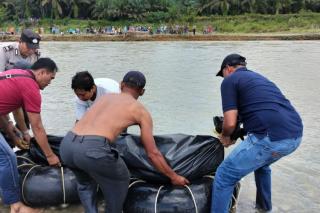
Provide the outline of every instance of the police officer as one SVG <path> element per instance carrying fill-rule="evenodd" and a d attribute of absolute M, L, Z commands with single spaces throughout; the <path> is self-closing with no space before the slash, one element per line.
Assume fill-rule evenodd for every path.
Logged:
<path fill-rule="evenodd" d="M 27 62 L 32 64 L 38 59 L 40 55 L 38 51 L 39 47 L 39 43 L 41 39 L 39 35 L 31 30 L 29 29 L 24 29 L 22 32 L 19 42 L 15 43 L 5 46 L 2 48 L 0 48 L 0 72 L 12 69 L 17 61 L 25 60 Z"/>

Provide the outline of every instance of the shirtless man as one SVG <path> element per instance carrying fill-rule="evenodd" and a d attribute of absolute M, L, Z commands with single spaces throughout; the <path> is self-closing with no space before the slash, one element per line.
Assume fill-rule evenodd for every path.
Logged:
<path fill-rule="evenodd" d="M 144 93 L 145 79 L 144 75 L 140 72 L 136 71 L 130 71 L 124 77 L 120 86 L 121 90 L 121 94 L 107 94 L 100 98 L 87 112 L 71 131 L 66 135 L 61 144 L 60 153 L 63 162 L 74 171 L 78 182 L 78 190 L 81 201 L 87 213 L 93 213 L 98 212 L 96 202 L 96 183 L 98 183 L 104 195 L 106 205 L 105 212 L 112 213 L 121 213 L 127 192 L 129 183 L 129 172 L 125 164 L 112 144 L 119 134 L 129 126 L 136 124 L 140 126 L 142 143 L 150 160 L 156 168 L 165 175 L 170 178 L 172 184 L 177 185 L 184 185 L 190 183 L 187 179 L 175 173 L 167 163 L 155 144 L 152 131 L 153 127 L 151 115 L 137 99 Z"/>

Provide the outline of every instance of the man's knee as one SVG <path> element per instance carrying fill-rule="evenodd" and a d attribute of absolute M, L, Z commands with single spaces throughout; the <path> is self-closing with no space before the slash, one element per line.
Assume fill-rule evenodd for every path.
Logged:
<path fill-rule="evenodd" d="M 242 178 L 236 174 L 235 173 L 233 170 L 228 167 L 227 163 L 222 163 L 218 168 L 215 175 L 214 182 L 216 187 L 222 188 L 230 186 L 233 186 Z"/>
<path fill-rule="evenodd" d="M 271 174 L 271 170 L 270 166 L 264 166 L 262 167 L 261 167 L 255 171 L 256 176 L 258 174 L 259 175 L 264 174 L 262 175 Z"/>

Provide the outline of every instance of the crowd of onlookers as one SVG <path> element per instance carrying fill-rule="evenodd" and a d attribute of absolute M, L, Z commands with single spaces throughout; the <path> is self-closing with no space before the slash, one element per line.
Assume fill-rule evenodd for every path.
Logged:
<path fill-rule="evenodd" d="M 129 33 L 136 33 L 153 35 L 156 34 L 172 34 L 183 35 L 194 34 L 192 35 L 199 34 L 210 34 L 215 33 L 216 29 L 210 25 L 205 26 L 201 29 L 195 25 L 191 26 L 185 25 L 180 25 L 162 25 L 155 27 L 139 25 L 135 26 L 123 26 L 119 27 L 117 26 L 95 27 L 88 27 L 83 29 L 77 28 L 70 28 L 66 30 L 62 30 L 57 26 L 51 26 L 47 31 L 42 27 L 34 28 L 34 31 L 40 34 L 44 34 L 46 33 L 58 35 L 72 34 L 76 35 L 83 34 L 95 34 L 118 35 L 126 35 Z M 8 27 L 6 30 L 0 29 L 0 35 L 11 35 L 20 34 L 21 28 Z"/>
<path fill-rule="evenodd" d="M 197 29 L 195 25 L 191 27 L 184 25 L 161 25 L 157 27 L 145 26 L 137 25 L 139 26 L 127 26 L 119 27 L 115 26 L 97 27 L 89 27 L 85 29 L 81 30 L 78 28 L 70 28 L 64 32 L 60 31 L 58 27 L 54 27 L 50 28 L 50 32 L 53 34 L 97 34 L 118 35 L 125 35 L 128 33 L 143 33 L 152 35 L 155 34 L 177 34 L 182 35 L 191 33 L 196 35 Z M 216 29 L 209 25 L 204 27 L 199 33 L 208 34 L 214 33 Z"/>

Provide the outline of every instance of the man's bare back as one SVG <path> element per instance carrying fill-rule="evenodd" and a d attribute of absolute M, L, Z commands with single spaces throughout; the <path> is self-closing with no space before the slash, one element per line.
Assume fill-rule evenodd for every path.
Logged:
<path fill-rule="evenodd" d="M 184 185 L 190 183 L 187 179 L 175 173 L 167 163 L 157 147 L 153 135 L 153 125 L 151 116 L 141 103 L 137 101 L 138 97 L 143 95 L 144 91 L 145 78 L 141 88 L 139 85 L 139 80 L 135 79 L 136 75 L 140 75 L 140 79 L 145 77 L 141 73 L 134 71 L 125 74 L 130 76 L 130 78 L 126 79 L 126 75 L 121 83 L 121 94 L 107 94 L 100 98 L 85 114 L 76 124 L 72 131 L 75 134 L 79 136 L 86 136 L 90 135 L 95 136 L 102 136 L 108 139 L 109 142 L 113 142 L 121 132 L 129 126 L 136 124 L 139 125 L 141 133 L 141 141 L 148 157 L 156 169 L 171 179 L 171 183 L 175 185 Z"/>
<path fill-rule="evenodd" d="M 61 142 L 60 151 L 60 155 L 65 165 L 73 168 L 79 182 L 83 187 L 78 187 L 80 199 L 88 212 L 92 212 L 97 210 L 96 202 L 91 202 L 94 200 L 96 188 L 92 183 L 98 183 L 103 192 L 106 202 L 112 205 L 106 205 L 105 212 L 121 212 L 122 208 L 127 192 L 129 184 L 129 171 L 122 159 L 119 155 L 115 155 L 116 148 L 111 148 L 109 142 L 115 141 L 116 137 L 127 127 L 135 124 L 139 125 L 141 132 L 141 141 L 148 157 L 155 168 L 170 179 L 172 184 L 177 185 L 182 185 L 189 184 L 188 180 L 174 172 L 156 146 L 153 135 L 153 127 L 151 115 L 149 113 L 137 99 L 144 94 L 145 78 L 141 72 L 135 71 L 130 71 L 124 77 L 120 85 L 121 90 L 121 94 L 107 94 L 99 98 L 85 114 L 75 125 L 71 132 L 68 133 Z M 114 190 L 110 191 L 114 186 L 118 192 L 115 194 Z M 111 192 L 115 196 L 109 196 Z M 97 164 L 101 166 L 91 166 Z M 91 179 L 95 181 L 87 181 Z"/>
<path fill-rule="evenodd" d="M 151 117 L 142 104 L 140 103 L 129 94 L 122 93 L 120 94 L 107 94 L 102 97 L 89 109 L 81 120 L 77 122 L 75 126 L 72 131 L 79 135 L 97 135 L 106 137 L 111 142 L 125 129 L 129 126 L 136 124 L 144 123 L 152 125 Z"/>

